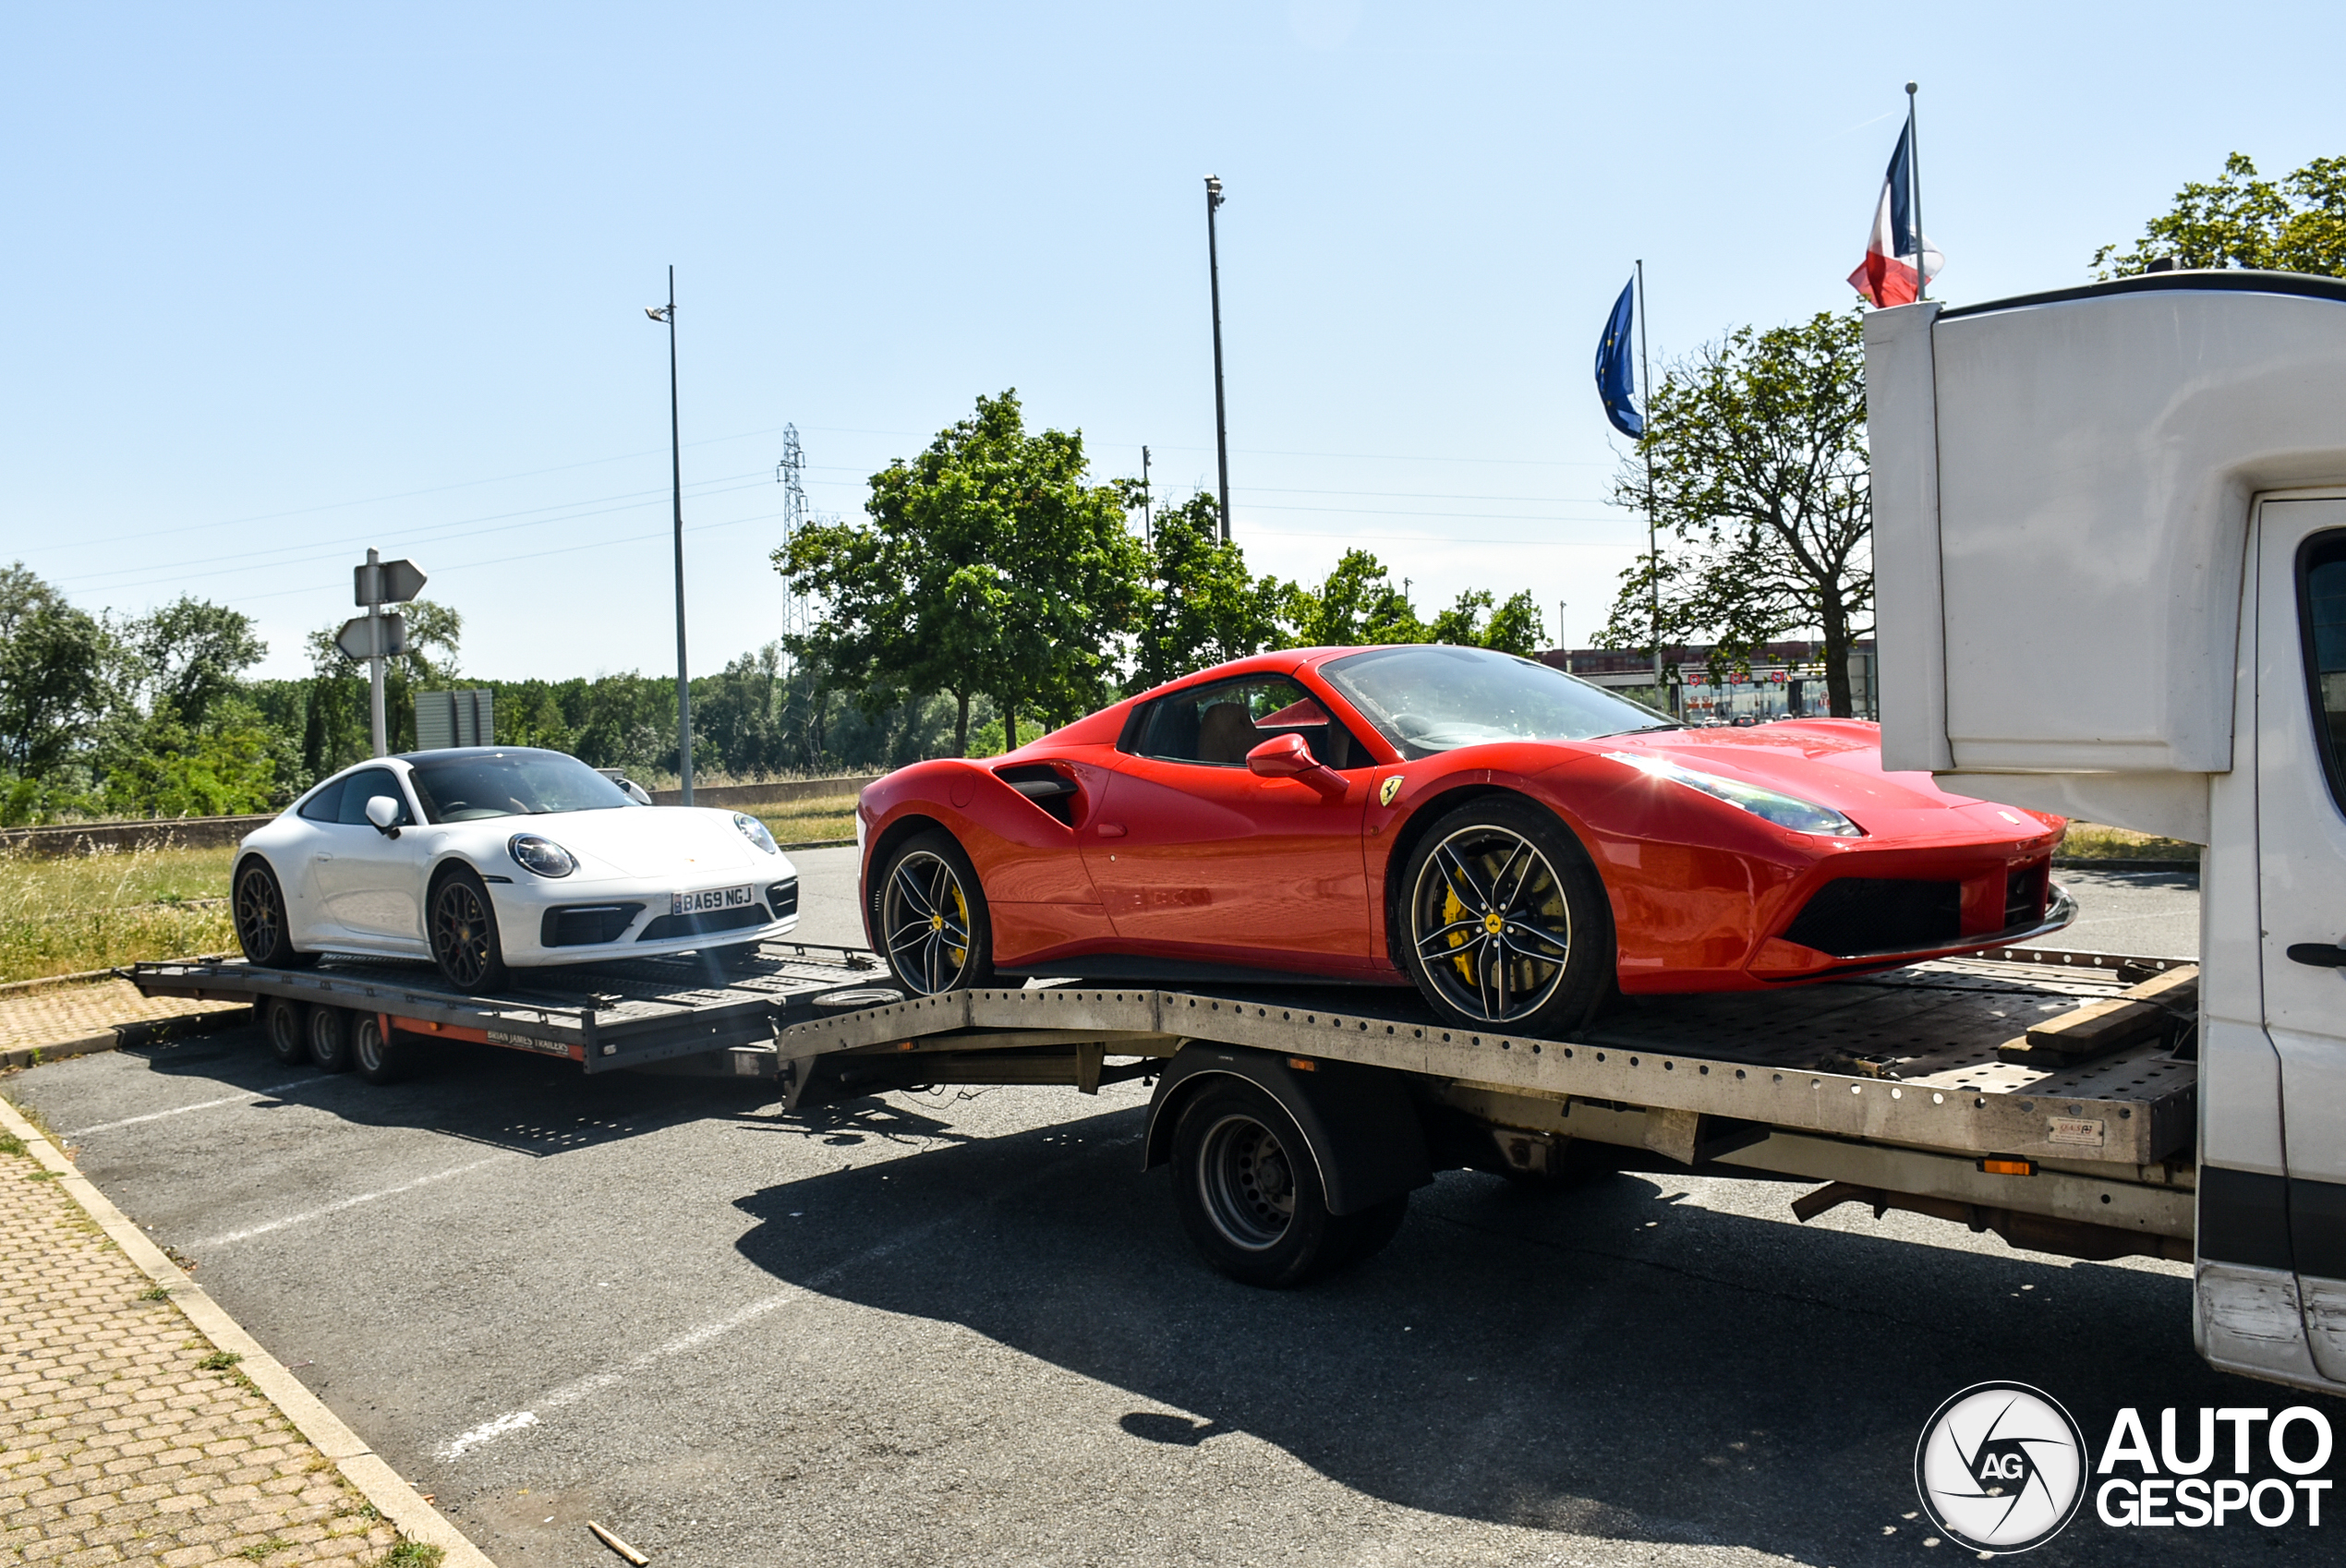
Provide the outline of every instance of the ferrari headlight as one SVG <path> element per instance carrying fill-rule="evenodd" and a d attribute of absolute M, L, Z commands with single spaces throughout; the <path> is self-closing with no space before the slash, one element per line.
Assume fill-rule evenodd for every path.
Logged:
<path fill-rule="evenodd" d="M 738 830 L 757 848 L 769 854 L 777 854 L 780 852 L 777 843 L 764 823 L 755 816 L 742 813 L 734 813 L 732 818 Z"/>
<path fill-rule="evenodd" d="M 1813 835 L 1844 838 L 1864 837 L 1864 830 L 1838 811 L 1780 791 L 1693 769 L 1660 756 L 1607 752 L 1606 758 L 1690 788 L 1789 830 Z"/>
<path fill-rule="evenodd" d="M 516 834 L 508 840 L 509 855 L 517 864 L 538 875 L 552 878 L 567 876 L 576 869 L 575 859 L 561 846 L 542 837 L 532 834 Z"/>

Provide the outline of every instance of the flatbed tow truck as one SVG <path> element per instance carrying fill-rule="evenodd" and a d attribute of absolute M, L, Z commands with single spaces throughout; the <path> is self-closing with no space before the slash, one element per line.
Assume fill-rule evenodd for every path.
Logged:
<path fill-rule="evenodd" d="M 1846 1201 L 1932 1214 L 2035 1249 L 2088 1258 L 2192 1256 L 2195 1070 L 2192 1048 L 2196 969 L 2185 960 L 2015 948 L 1779 992 L 1624 1001 L 1568 1041 L 1484 1033 L 1439 1024 L 1407 990 L 1304 984 L 1118 988 L 1071 981 L 904 998 L 870 953 L 780 942 L 719 972 L 691 957 L 531 974 L 528 985 L 485 996 L 451 990 L 428 965 L 328 958 L 308 970 L 269 970 L 233 960 L 140 964 L 124 973 L 147 995 L 250 1002 L 272 1050 L 298 1061 L 317 1039 L 352 1041 L 347 1062 L 379 1082 L 399 1075 L 422 1040 L 462 1041 L 569 1059 L 591 1074 L 624 1068 L 769 1080 L 789 1107 L 940 1084 L 1100 1085 L 1154 1079 L 1147 1164 L 1195 1162 L 1173 1138 L 1183 1096 L 1235 1077 L 1271 1095 L 1303 1137 L 1331 1213 L 1385 1212 L 1375 1238 L 1330 1238 L 1326 1259 L 1302 1258 L 1285 1284 L 1360 1255 L 1388 1238 L 1409 1192 L 1441 1168 L 1479 1167 L 1538 1183 L 1592 1168 L 1674 1169 L 1806 1182 L 1792 1209 L 1803 1221 Z"/>

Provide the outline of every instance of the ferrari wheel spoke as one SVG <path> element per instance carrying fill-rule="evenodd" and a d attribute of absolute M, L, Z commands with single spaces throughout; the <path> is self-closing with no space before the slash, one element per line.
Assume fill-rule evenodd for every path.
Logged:
<path fill-rule="evenodd" d="M 905 900 L 922 920 L 926 921 L 937 912 L 936 905 L 913 874 L 913 869 L 909 862 L 898 867 L 896 881 Z"/>
<path fill-rule="evenodd" d="M 1558 937 L 1536 926 L 1527 923 L 1510 923 L 1500 938 L 1509 949 L 1524 959 L 1544 964 L 1561 964 L 1569 957 L 1569 939 Z M 1553 951 L 1542 951 L 1533 947 L 1524 945 L 1528 941 L 1545 945 Z"/>
<path fill-rule="evenodd" d="M 1461 857 L 1446 843 L 1437 848 L 1435 859 L 1462 902 L 1480 912 L 1491 907 L 1492 900 Z"/>
<path fill-rule="evenodd" d="M 1482 929 L 1483 922 L 1479 916 L 1454 921 L 1419 938 L 1416 947 L 1421 957 L 1429 960 L 1451 957 L 1458 945 L 1447 940 L 1457 934 Z"/>

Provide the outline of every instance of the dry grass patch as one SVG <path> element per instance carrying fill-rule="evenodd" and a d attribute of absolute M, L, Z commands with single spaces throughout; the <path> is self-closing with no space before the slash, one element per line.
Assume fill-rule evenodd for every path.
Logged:
<path fill-rule="evenodd" d="M 231 949 L 236 945 L 226 898 L 234 849 L 148 848 L 42 859 L 18 850 L 0 853 L 0 983 Z"/>
<path fill-rule="evenodd" d="M 2199 845 L 2126 829 L 2079 822 L 2072 822 L 2057 852 L 2060 856 L 2078 860 L 2146 860 L 2197 862 L 2200 854 Z"/>
<path fill-rule="evenodd" d="M 755 813 L 767 826 L 780 844 L 786 845 L 853 838 L 856 796 L 841 796 L 774 804 L 757 808 Z"/>

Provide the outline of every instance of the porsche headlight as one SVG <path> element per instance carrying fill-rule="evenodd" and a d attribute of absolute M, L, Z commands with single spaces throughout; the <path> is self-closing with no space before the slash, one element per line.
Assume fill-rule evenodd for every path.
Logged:
<path fill-rule="evenodd" d="M 1841 838 L 1863 837 L 1864 830 L 1838 811 L 1779 791 L 1694 769 L 1662 757 L 1621 753 L 1606 753 L 1606 758 L 1690 788 L 1794 832 Z"/>
<path fill-rule="evenodd" d="M 739 831 L 760 850 L 769 854 L 780 854 L 779 846 L 763 822 L 752 815 L 738 812 L 732 814 L 733 823 Z"/>
<path fill-rule="evenodd" d="M 508 840 L 509 855 L 517 864 L 538 875 L 552 878 L 567 876 L 576 869 L 576 861 L 567 850 L 550 840 L 534 834 L 516 834 Z"/>

